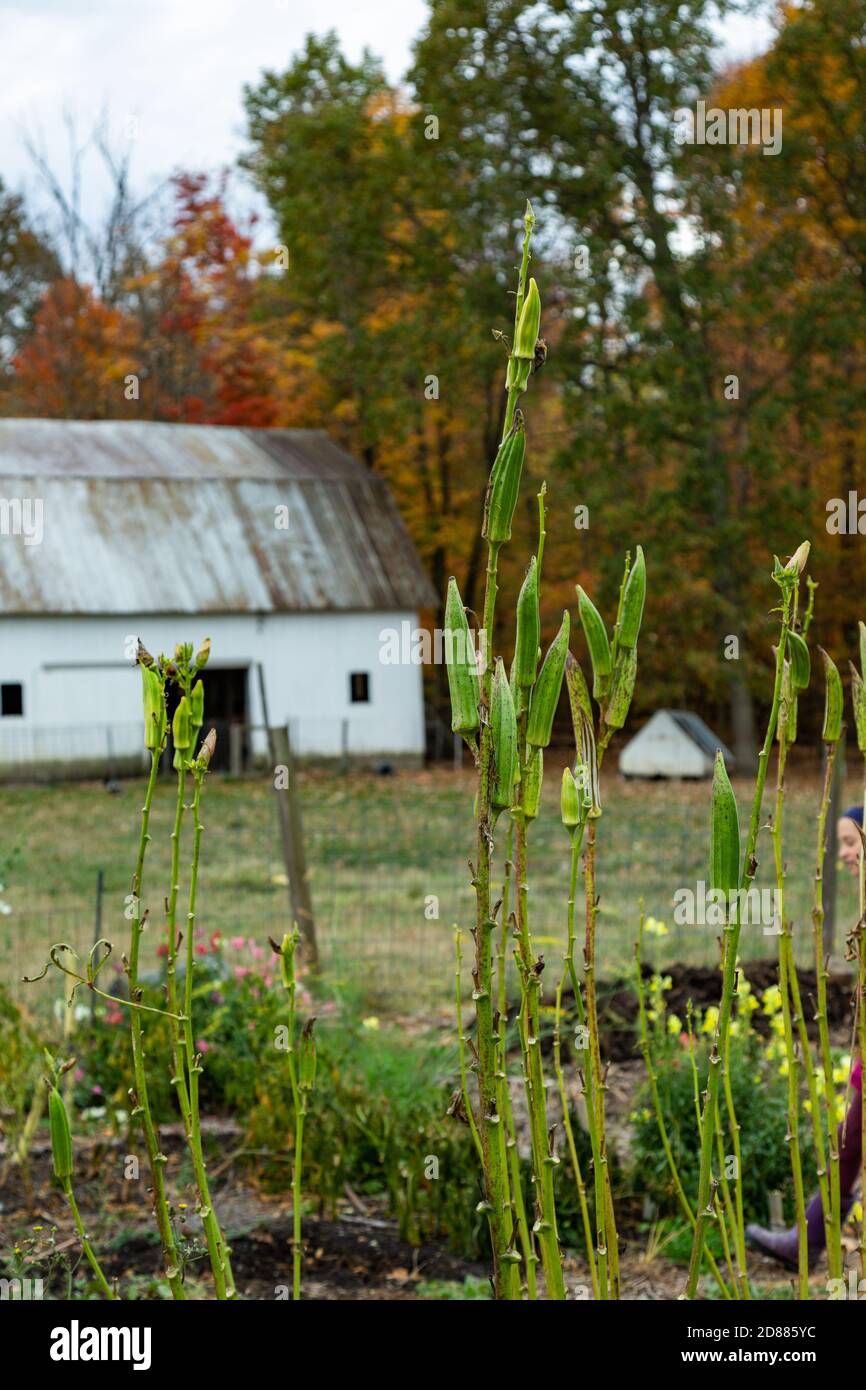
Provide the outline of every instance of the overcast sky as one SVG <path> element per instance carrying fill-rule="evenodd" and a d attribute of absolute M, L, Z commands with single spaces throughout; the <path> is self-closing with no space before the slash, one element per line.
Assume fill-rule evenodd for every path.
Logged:
<path fill-rule="evenodd" d="M 302 45 L 306 32 L 336 30 L 349 57 L 355 59 L 366 45 L 384 61 L 390 79 L 398 80 L 408 65 L 411 43 L 427 15 L 423 0 L 175 0 L 0 0 L 0 174 L 8 185 L 38 200 L 38 185 L 20 137 L 23 128 L 42 140 L 54 168 L 66 169 L 62 111 L 67 106 L 85 133 L 105 108 L 117 140 L 134 128 L 133 180 L 137 188 L 148 191 L 175 168 L 214 169 L 232 163 L 244 145 L 242 90 L 264 68 L 283 69 Z M 765 22 L 742 19 L 726 27 L 725 42 L 732 56 L 746 56 L 761 50 L 769 32 Z M 95 164 L 85 179 L 87 207 L 96 204 L 102 186 Z"/>

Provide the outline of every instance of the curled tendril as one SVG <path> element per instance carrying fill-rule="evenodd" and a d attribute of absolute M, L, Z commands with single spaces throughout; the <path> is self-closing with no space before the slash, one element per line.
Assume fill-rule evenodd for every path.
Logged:
<path fill-rule="evenodd" d="M 86 975 L 82 975 L 63 962 L 62 955 L 68 955 L 78 962 L 80 958 L 74 947 L 64 942 L 56 943 L 49 948 L 49 957 L 40 973 L 32 977 L 22 977 L 23 982 L 32 983 L 43 979 L 51 965 L 76 981 L 68 1000 L 68 1007 L 72 1004 L 79 985 L 85 985 L 97 995 L 118 1006 L 127 1007 L 168 1017 L 180 1022 L 186 1022 L 186 1016 L 113 995 L 97 987 L 95 981 L 112 953 L 112 944 L 104 937 L 95 942 L 88 955 Z"/>

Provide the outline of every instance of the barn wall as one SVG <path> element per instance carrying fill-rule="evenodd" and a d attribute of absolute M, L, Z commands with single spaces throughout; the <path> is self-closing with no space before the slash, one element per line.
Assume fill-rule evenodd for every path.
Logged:
<path fill-rule="evenodd" d="M 0 682 L 21 682 L 24 687 L 24 716 L 0 718 L 0 761 L 103 756 L 110 726 L 113 752 L 120 757 L 141 747 L 140 680 L 127 655 L 130 635 L 139 635 L 151 652 L 173 651 L 177 640 L 213 639 L 212 666 L 249 667 L 248 692 L 250 722 L 263 723 L 255 663 L 263 662 L 271 724 L 291 722 L 299 753 L 329 756 L 340 754 L 344 720 L 349 720 L 349 748 L 352 753 L 424 754 L 424 719 L 421 666 L 412 663 L 382 664 L 382 630 L 417 625 L 416 615 L 404 612 L 205 617 L 29 617 L 0 619 Z M 370 704 L 350 703 L 349 673 L 369 673 Z M 262 736 L 255 751 L 264 751 Z"/>

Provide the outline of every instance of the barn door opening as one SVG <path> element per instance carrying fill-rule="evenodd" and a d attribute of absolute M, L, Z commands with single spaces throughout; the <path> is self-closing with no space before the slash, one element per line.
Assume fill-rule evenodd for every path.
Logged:
<path fill-rule="evenodd" d="M 250 757 L 248 703 L 248 672 L 246 668 L 207 667 L 203 672 L 205 718 L 203 732 L 214 726 L 217 733 L 217 748 L 212 766 L 221 770 L 240 770 L 249 766 Z"/>

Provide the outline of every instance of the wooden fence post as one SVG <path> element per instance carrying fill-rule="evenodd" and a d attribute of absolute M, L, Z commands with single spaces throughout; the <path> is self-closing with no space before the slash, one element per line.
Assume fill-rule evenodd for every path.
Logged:
<path fill-rule="evenodd" d="M 258 663 L 258 672 L 262 709 L 268 740 L 271 769 L 277 800 L 284 858 L 288 880 L 289 898 L 292 922 L 297 923 L 304 947 L 305 958 L 312 971 L 318 972 L 319 961 L 312 904 L 305 858 L 301 813 L 296 791 L 293 758 L 288 727 L 272 728 L 269 722 L 262 664 Z M 277 767 L 286 767 L 285 780 L 276 776 Z"/>

